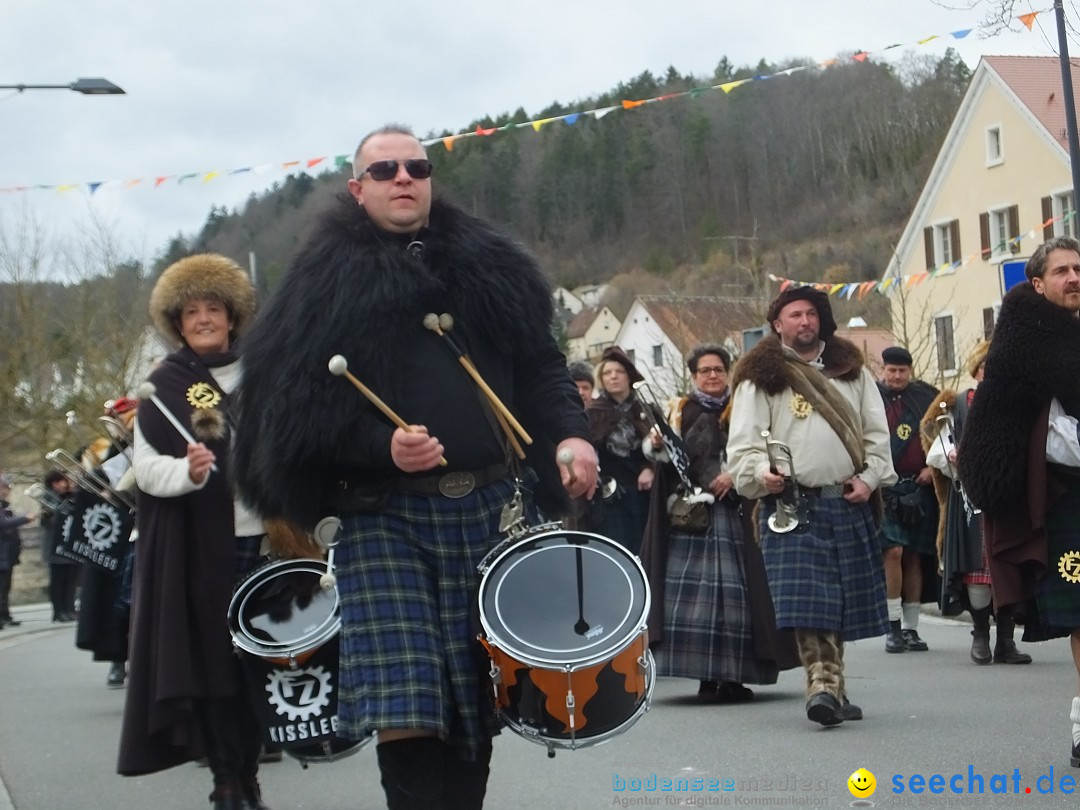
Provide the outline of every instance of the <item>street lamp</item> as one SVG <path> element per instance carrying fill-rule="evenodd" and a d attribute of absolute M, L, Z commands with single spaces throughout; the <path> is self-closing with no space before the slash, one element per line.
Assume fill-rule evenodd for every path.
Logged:
<path fill-rule="evenodd" d="M 92 78 L 81 78 L 69 84 L 26 84 L 0 85 L 0 90 L 15 90 L 20 93 L 26 90 L 47 89 L 66 89 L 88 95 L 108 95 L 125 94 L 124 89 L 103 78 L 96 77 Z"/>

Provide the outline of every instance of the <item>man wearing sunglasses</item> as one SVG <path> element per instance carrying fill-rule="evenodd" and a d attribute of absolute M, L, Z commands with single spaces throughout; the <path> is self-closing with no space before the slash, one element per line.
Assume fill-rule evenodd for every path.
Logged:
<path fill-rule="evenodd" d="M 499 522 L 519 495 L 551 515 L 569 511 L 566 495 L 592 497 L 598 467 L 578 393 L 551 333 L 552 301 L 548 283 L 531 254 L 495 228 L 432 196 L 432 166 L 422 145 L 408 129 L 389 125 L 363 138 L 344 194 L 322 216 L 245 340 L 245 369 L 234 461 L 239 487 L 265 516 L 283 516 L 309 531 L 327 514 L 343 520 L 334 557 L 341 612 L 338 735 L 358 741 L 378 732 L 378 761 L 389 808 L 480 808 L 486 791 L 492 737 L 497 731 L 486 658 L 476 640 L 477 564 L 503 536 Z M 520 466 L 487 399 L 463 368 L 450 341 L 431 328 L 432 315 L 447 315 L 441 327 L 535 440 Z M 347 359 L 348 369 L 412 427 L 407 431 L 396 426 L 344 380 L 328 373 L 327 361 L 338 353 Z M 555 463 L 557 452 L 570 449 L 575 457 L 569 469 Z"/>

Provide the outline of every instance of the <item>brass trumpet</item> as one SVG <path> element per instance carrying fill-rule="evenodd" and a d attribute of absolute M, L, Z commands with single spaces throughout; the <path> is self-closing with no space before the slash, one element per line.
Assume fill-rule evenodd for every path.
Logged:
<path fill-rule="evenodd" d="M 130 511 L 135 510 L 135 504 L 129 495 L 113 489 L 107 480 L 82 466 L 77 460 L 63 449 L 56 449 L 46 454 L 45 458 L 57 468 L 66 474 L 80 488 L 90 492 L 117 507 Z"/>
<path fill-rule="evenodd" d="M 802 493 L 797 482 L 791 450 L 785 443 L 770 439 L 770 432 L 763 429 L 761 436 L 766 442 L 766 450 L 770 466 L 770 472 L 784 475 L 784 490 L 777 496 L 775 513 L 768 518 L 769 529 L 775 533 L 787 533 L 809 523 L 809 510 L 806 498 Z M 788 473 L 781 473 L 780 463 L 786 464 Z"/>

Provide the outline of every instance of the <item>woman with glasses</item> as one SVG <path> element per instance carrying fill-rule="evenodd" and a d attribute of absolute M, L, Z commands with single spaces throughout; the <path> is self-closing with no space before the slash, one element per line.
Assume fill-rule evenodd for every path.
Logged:
<path fill-rule="evenodd" d="M 642 558 L 649 576 L 653 598 L 649 626 L 658 675 L 698 679 L 700 701 L 708 703 L 737 703 L 752 700 L 753 692 L 745 684 L 774 684 L 779 670 L 797 665 L 793 642 L 778 633 L 761 555 L 747 528 L 748 506 L 736 495 L 726 461 L 730 388 L 729 381 L 730 355 L 719 345 L 707 344 L 694 348 L 686 361 L 692 377 L 692 390 L 674 406 L 670 424 L 683 440 L 688 454 L 690 483 L 715 497 L 714 504 L 698 506 L 709 513 L 702 521 L 671 521 L 668 513 L 677 496 L 678 477 L 668 464 L 658 470 Z M 660 461 L 667 460 L 656 440 L 646 444 L 646 452 Z"/>

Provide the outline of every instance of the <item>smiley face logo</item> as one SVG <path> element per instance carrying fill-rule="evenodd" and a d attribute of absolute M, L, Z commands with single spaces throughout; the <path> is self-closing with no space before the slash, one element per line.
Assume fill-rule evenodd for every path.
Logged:
<path fill-rule="evenodd" d="M 851 775 L 847 782 L 850 794 L 857 798 L 867 798 L 873 795 L 876 789 L 876 780 L 873 773 L 864 768 L 860 768 Z"/>

